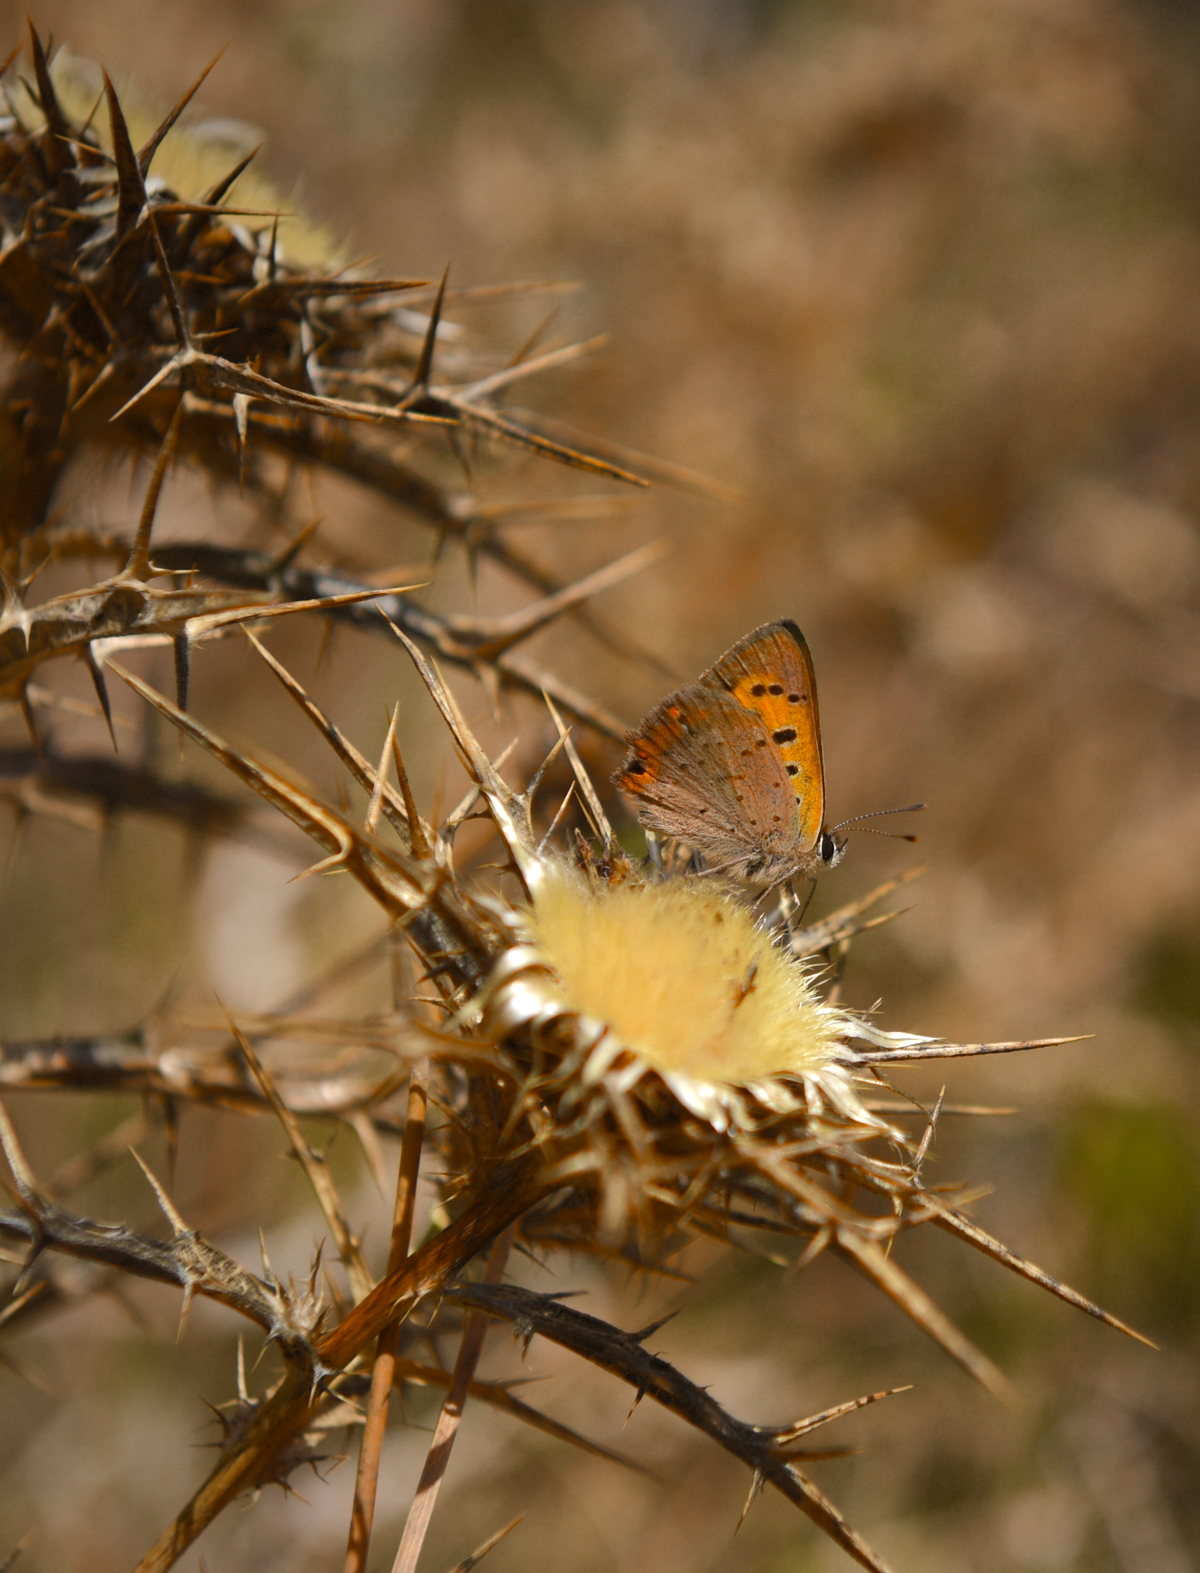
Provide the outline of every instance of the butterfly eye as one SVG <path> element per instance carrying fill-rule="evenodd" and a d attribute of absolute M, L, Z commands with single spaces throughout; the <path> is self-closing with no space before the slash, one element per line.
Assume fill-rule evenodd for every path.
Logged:
<path fill-rule="evenodd" d="M 819 842 L 819 856 L 824 863 L 830 866 L 835 865 L 840 859 L 844 849 L 844 842 L 839 842 L 829 830 L 822 830 Z"/>

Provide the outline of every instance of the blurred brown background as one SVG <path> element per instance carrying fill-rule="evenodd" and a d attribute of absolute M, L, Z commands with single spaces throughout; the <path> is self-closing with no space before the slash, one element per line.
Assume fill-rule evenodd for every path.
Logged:
<path fill-rule="evenodd" d="M 1024 1406 L 1010 1413 L 979 1392 L 876 1295 L 831 1262 L 802 1276 L 696 1254 L 697 1288 L 643 1291 L 584 1270 L 540 1287 L 590 1287 L 587 1307 L 638 1326 L 663 1304 L 688 1307 L 655 1342 L 748 1419 L 781 1420 L 885 1385 L 918 1384 L 838 1433 L 863 1455 L 819 1466 L 819 1479 L 898 1569 L 1183 1573 L 1200 1565 L 1200 1189 L 1196 1122 L 1200 999 L 1200 22 L 1192 6 L 1100 0 L 954 0 L 843 5 L 754 0 L 399 0 L 342 4 L 46 0 L 34 21 L 169 106 L 225 44 L 198 111 L 263 127 L 267 168 L 382 272 L 478 282 L 579 279 L 554 331 L 613 335 L 597 359 L 520 392 L 540 409 L 738 488 L 729 504 L 660 489 L 601 523 L 513 526 L 527 551 L 573 575 L 657 535 L 673 548 L 667 560 L 601 603 L 610 620 L 691 676 L 758 621 L 790 615 L 805 628 L 818 664 L 832 817 L 925 798 L 915 911 L 855 948 L 845 986 L 854 1004 L 883 1000 L 882 1024 L 974 1041 L 1089 1032 L 1089 1042 L 946 1069 L 952 1099 L 1020 1107 L 1007 1120 L 945 1120 L 932 1153 L 938 1175 L 996 1184 L 976 1213 L 997 1234 L 1162 1343 L 1155 1356 L 938 1238 L 903 1241 L 902 1260 L 1020 1384 Z M 126 819 L 104 839 L 35 823 L 16 846 L 0 903 L 0 1032 L 15 1035 L 126 1025 L 173 987 L 266 1007 L 369 931 L 374 918 L 348 896 L 288 885 L 288 860 L 222 843 L 196 869 L 180 836 Z M 233 1316 L 200 1306 L 179 1349 L 168 1296 L 141 1294 L 150 1339 L 119 1310 L 46 1326 L 19 1348 L 46 1391 L 2 1371 L 3 1550 L 38 1520 L 30 1569 L 126 1568 L 208 1467 L 198 1392 L 216 1401 L 232 1390 Z M 732 1463 L 642 1410 L 621 1434 L 627 1397 L 535 1344 L 536 1403 L 653 1463 L 667 1484 L 637 1480 L 472 1412 L 427 1566 L 449 1566 L 513 1512 L 528 1516 L 488 1567 L 799 1573 L 850 1566 L 781 1501 L 761 1500 L 733 1539 L 747 1483 Z M 185 1124 L 177 1198 L 191 1220 L 253 1265 L 243 1188 L 257 1186 L 276 1266 L 306 1268 L 312 1216 L 270 1130 L 199 1115 Z M 226 1516 L 182 1566 L 311 1569 L 340 1567 L 351 1468 Z M 195 708 L 308 769 L 331 792 L 334 775 L 245 658 L 219 649 L 199 661 Z M 312 495 L 328 550 L 371 570 L 429 560 L 428 532 L 343 488 Z M 414 684 L 385 647 L 345 635 L 321 672 L 322 693 L 371 754 L 385 703 Z M 561 627 L 539 644 L 543 659 L 633 723 L 669 680 Z M 46 1171 L 123 1111 L 82 1097 L 57 1104 L 12 1100 Z M 863 835 L 817 896 L 823 910 L 918 860 L 902 845 Z M 481 465 L 478 487 L 495 498 L 590 489 L 510 460 Z M 164 500 L 166 527 L 199 531 L 240 506 L 182 478 Z M 107 1191 L 107 1215 L 154 1227 L 143 1183 L 126 1176 Z M 80 497 L 127 520 L 141 497 L 122 474 Z M 424 1431 L 391 1449 L 396 1511 L 416 1475 Z M 519 344 L 543 303 L 470 320 Z M 434 593 L 447 607 L 469 604 L 453 552 Z M 519 605 L 513 584 L 484 572 L 481 606 Z M 274 647 L 311 664 L 317 636 L 289 628 Z M 21 38 L 25 7 L 1 4 L 0 53 Z M 941 1078 L 909 1076 L 904 1085 L 934 1098 Z M 495 1333 L 494 1369 L 519 1369 Z M 204 1154 L 226 1153 L 220 1184 Z"/>

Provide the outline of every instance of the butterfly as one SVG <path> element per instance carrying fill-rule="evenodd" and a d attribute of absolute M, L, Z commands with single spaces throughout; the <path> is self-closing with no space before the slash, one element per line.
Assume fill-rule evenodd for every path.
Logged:
<path fill-rule="evenodd" d="M 788 619 L 762 625 L 739 641 L 694 682 L 662 700 L 627 738 L 630 753 L 612 780 L 634 801 L 641 825 L 681 840 L 704 857 L 711 871 L 724 870 L 766 888 L 837 865 L 844 853 L 846 841 L 824 825 L 824 773 L 816 689 L 811 654 L 800 628 Z"/>

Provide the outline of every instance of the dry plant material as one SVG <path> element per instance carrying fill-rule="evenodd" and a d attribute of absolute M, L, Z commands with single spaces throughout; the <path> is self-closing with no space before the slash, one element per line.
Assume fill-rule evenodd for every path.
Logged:
<path fill-rule="evenodd" d="M 21 708 L 38 745 L 38 715 L 61 704 L 42 669 L 66 655 L 87 662 L 114 742 L 120 725 L 105 675 L 110 672 L 321 849 L 312 871 L 348 873 L 379 907 L 416 962 L 423 993 L 378 1021 L 320 1018 L 311 997 L 254 1022 L 151 1020 L 115 1037 L 7 1044 L 0 1079 L 10 1088 L 140 1090 L 175 1120 L 186 1103 L 274 1116 L 310 1182 L 338 1261 L 298 1284 L 241 1266 L 190 1226 L 152 1175 L 170 1239 L 71 1214 L 64 1193 L 116 1155 L 101 1151 L 41 1184 L 6 1116 L 0 1125 L 15 1204 L 0 1221 L 18 1271 L 5 1319 L 14 1325 L 77 1293 L 55 1278 L 54 1255 L 78 1257 L 106 1284 L 129 1273 L 214 1299 L 263 1328 L 284 1364 L 269 1392 L 220 1405 L 220 1458 L 138 1567 L 166 1570 L 236 1498 L 325 1458 L 330 1429 L 364 1423 L 345 1569 L 365 1568 L 390 1392 L 405 1381 L 447 1388 L 446 1402 L 396 1565 L 414 1567 L 464 1403 L 477 1398 L 559 1438 L 626 1463 L 475 1376 L 488 1317 L 557 1343 L 669 1410 L 751 1468 L 751 1494 L 770 1483 L 864 1568 L 887 1567 L 812 1479 L 799 1440 L 885 1393 L 872 1393 L 779 1427 L 740 1421 L 631 1333 L 501 1279 L 509 1242 L 539 1257 L 583 1253 L 645 1271 L 666 1271 L 688 1237 L 759 1248 L 777 1261 L 806 1265 L 827 1250 L 851 1263 L 994 1395 L 1007 1381 L 890 1254 L 898 1235 L 929 1222 L 1116 1328 L 1122 1324 L 989 1236 L 966 1216 L 967 1188 L 926 1184 L 921 1166 L 938 1112 L 904 1107 L 878 1066 L 1039 1046 L 1033 1043 L 947 1045 L 882 1027 L 840 1004 L 827 965 L 882 918 L 874 909 L 898 881 L 805 930 L 762 912 L 741 889 L 632 859 L 619 845 L 562 713 L 603 733 L 621 730 L 597 705 L 514 653 L 520 641 L 650 560 L 643 550 L 566 588 L 513 552 L 484 510 L 398 455 L 398 438 L 506 445 L 628 485 L 679 477 L 496 403 L 516 379 L 584 353 L 586 344 L 488 366 L 445 333 L 450 290 L 297 262 L 277 215 L 229 205 L 242 162 L 195 199 L 154 178 L 154 158 L 187 99 L 138 147 L 111 82 L 102 83 L 107 132 L 67 109 L 44 44 L 32 34 L 30 78 L 10 69 L 0 152 L 0 332 L 13 354 L 0 377 L 0 697 Z M 416 802 L 392 721 L 375 765 L 248 629 L 247 663 L 259 656 L 370 800 L 365 816 L 329 803 L 209 727 L 187 707 L 192 647 L 253 620 L 309 611 L 398 639 L 425 684 L 471 781 L 467 801 L 447 814 Z M 410 589 L 380 590 L 322 566 L 303 533 L 271 552 L 205 541 L 153 544 L 155 514 L 173 465 L 186 463 L 286 514 L 279 460 L 349 475 L 524 579 L 540 599 L 510 617 L 433 615 Z M 40 749 L 0 755 L 0 791 L 20 812 L 103 817 L 118 807 L 176 816 L 201 835 L 261 835 L 247 812 L 198 787 L 171 792 L 151 774 Z M 536 777 L 514 788 L 472 731 L 432 655 L 477 673 L 495 696 L 506 686 L 546 694 L 560 741 L 591 835 L 535 827 Z M 327 1163 L 299 1122 L 314 1111 L 348 1124 L 378 1173 L 380 1135 L 403 1135 L 388 1262 L 377 1278 Z M 133 540 L 66 527 L 53 504 L 68 463 L 85 446 L 135 455 L 153 467 Z M 489 818 L 503 856 L 490 875 L 457 866 L 455 836 L 469 814 Z M 40 602 L 32 597 L 38 570 L 108 559 L 115 573 Z M 175 700 L 126 666 L 128 651 L 165 642 L 176 652 Z M 410 1251 L 417 1175 L 439 1190 L 434 1231 Z M 433 1329 L 460 1339 L 453 1371 L 415 1357 Z M 274 1064 L 267 1050 L 279 1038 L 308 1039 L 307 1061 Z"/>

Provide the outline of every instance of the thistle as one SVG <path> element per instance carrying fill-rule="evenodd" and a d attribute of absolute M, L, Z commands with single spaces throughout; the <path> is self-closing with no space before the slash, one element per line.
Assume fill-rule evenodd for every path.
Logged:
<path fill-rule="evenodd" d="M 138 1566 L 166 1569 L 234 1499 L 325 1457 L 330 1427 L 362 1427 L 346 1568 L 365 1567 L 389 1394 L 406 1380 L 448 1391 L 395 1565 L 414 1566 L 465 1402 L 475 1397 L 578 1446 L 605 1452 L 475 1375 L 487 1318 L 557 1342 L 679 1415 L 751 1469 L 751 1496 L 770 1483 L 864 1568 L 887 1567 L 809 1476 L 805 1440 L 824 1423 L 887 1394 L 851 1395 L 833 1410 L 767 1427 L 738 1420 L 629 1332 L 503 1280 L 509 1252 L 588 1254 L 649 1274 L 663 1269 L 690 1236 L 735 1247 L 757 1239 L 771 1259 L 803 1267 L 827 1251 L 850 1262 L 994 1395 L 1006 1380 L 890 1255 L 898 1235 L 931 1223 L 1112 1326 L 1123 1325 L 999 1243 L 968 1218 L 966 1186 L 926 1184 L 922 1165 L 938 1113 L 897 1097 L 885 1067 L 1038 1044 L 948 1044 L 880 1026 L 836 1000 L 832 967 L 898 880 L 809 927 L 738 886 L 692 875 L 683 857 L 636 859 L 623 849 L 574 739 L 583 730 L 620 735 L 601 708 L 518 655 L 519 641 L 647 561 L 642 553 L 566 587 L 514 553 L 470 496 L 395 453 L 395 436 L 515 444 L 543 458 L 631 485 L 661 477 L 655 466 L 497 403 L 516 378 L 583 352 L 578 345 L 513 362 L 442 353 L 451 290 L 417 281 L 378 281 L 286 254 L 274 215 L 227 206 L 241 163 L 197 199 L 151 178 L 154 159 L 187 99 L 136 148 L 123 107 L 106 79 L 107 139 L 65 107 L 46 48 L 32 35 L 33 75 L 2 128 L 0 326 L 21 357 L 0 398 L 13 469 L 0 516 L 7 607 L 0 621 L 0 694 L 20 706 L 43 755 L 28 770 L 22 811 L 43 806 L 56 761 L 39 718 L 58 703 L 42 669 L 68 655 L 90 665 L 99 709 L 116 737 L 110 673 L 312 839 L 322 855 L 309 872 L 348 874 L 377 905 L 422 980 L 387 1022 L 344 1023 L 326 1034 L 329 1062 L 308 1075 L 270 1054 L 273 1040 L 307 1030 L 302 1016 L 178 1026 L 186 1055 L 149 1021 L 114 1039 L 5 1045 L 9 1085 L 136 1087 L 175 1108 L 188 1102 L 273 1112 L 307 1175 L 342 1271 L 324 1290 L 319 1266 L 302 1286 L 238 1265 L 190 1227 L 155 1179 L 170 1240 L 72 1215 L 38 1178 L 7 1118 L 0 1127 L 19 1205 L 0 1217 L 0 1233 L 26 1255 L 14 1291 L 18 1307 L 57 1292 L 46 1248 L 169 1284 L 219 1300 L 266 1331 L 284 1365 L 269 1393 L 221 1403 L 218 1463 Z M 352 475 L 536 587 L 541 598 L 515 617 L 435 616 L 407 588 L 381 591 L 322 565 L 303 533 L 271 553 L 202 540 L 153 544 L 155 515 L 173 463 L 187 462 L 260 498 L 264 513 L 288 513 L 268 460 L 280 457 Z M 470 779 L 467 799 L 433 816 L 412 792 L 395 714 L 372 763 L 265 645 L 270 618 L 313 611 L 397 642 L 422 678 Z M 240 631 L 364 795 L 360 807 L 334 806 L 206 725 L 187 705 L 195 647 Z M 354 1128 L 376 1152 L 380 1133 L 402 1136 L 389 1258 L 374 1265 L 299 1117 L 317 1110 Z M 100 538 L 54 519 L 54 493 L 70 455 L 86 440 L 129 450 L 153 463 L 135 539 Z M 469 726 L 438 661 L 471 669 L 496 696 L 517 689 L 545 701 L 559 738 L 543 767 L 516 786 Z M 38 604 L 31 596 L 37 568 L 92 556 L 114 560 L 115 575 Z M 163 694 L 128 666 L 128 651 L 165 640 L 176 654 L 176 695 Z M 467 817 L 487 817 L 501 853 L 491 873 L 456 850 Z M 440 1195 L 431 1235 L 412 1248 L 417 1177 L 433 1177 Z M 536 799 L 561 755 L 573 784 L 546 824 Z M 417 1358 L 431 1330 L 460 1337 L 452 1370 Z M 75 801 L 100 803 L 96 761 L 73 777 Z M 226 825 L 211 794 L 187 800 L 186 811 Z M 587 833 L 562 830 L 572 797 L 583 807 Z M 111 801 L 131 801 L 129 771 L 109 780 Z M 167 782 L 150 781 L 149 802 L 167 812 Z"/>

